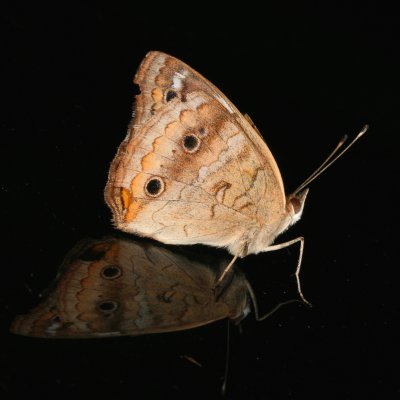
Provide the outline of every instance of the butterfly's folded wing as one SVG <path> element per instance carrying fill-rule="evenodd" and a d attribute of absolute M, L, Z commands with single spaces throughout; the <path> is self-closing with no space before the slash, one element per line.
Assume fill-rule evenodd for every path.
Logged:
<path fill-rule="evenodd" d="M 285 199 L 282 180 L 273 156 L 259 134 L 219 90 L 195 71 L 177 59 L 159 52 L 150 52 L 141 65 L 135 78 L 141 92 L 136 98 L 134 118 L 130 125 L 128 134 L 111 166 L 105 193 L 106 200 L 112 209 L 116 226 L 123 230 L 154 238 L 165 243 L 182 244 L 199 243 L 229 247 L 232 253 L 232 243 L 239 244 L 234 252 L 239 253 L 251 235 L 267 225 L 273 231 L 280 220 L 285 207 Z"/>

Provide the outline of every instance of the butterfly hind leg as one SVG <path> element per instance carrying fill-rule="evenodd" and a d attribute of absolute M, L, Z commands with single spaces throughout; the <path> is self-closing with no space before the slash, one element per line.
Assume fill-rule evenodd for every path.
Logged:
<path fill-rule="evenodd" d="M 225 268 L 216 281 L 214 288 L 215 289 L 220 286 L 223 281 L 228 273 L 230 271 L 238 257 L 239 256 L 234 256 L 230 262 Z"/>
<path fill-rule="evenodd" d="M 269 246 L 264 250 L 265 252 L 279 250 L 290 246 L 300 241 L 300 248 L 298 260 L 295 274 L 298 292 L 302 301 L 309 306 L 312 306 L 312 304 L 306 300 L 302 292 L 301 288 L 300 277 L 300 273 L 303 255 L 304 247 L 304 237 L 299 237 L 292 240 L 282 243 L 275 245 Z M 220 286 L 227 274 L 233 266 L 238 256 L 234 256 L 230 263 L 227 265 L 217 280 L 214 289 Z"/>
<path fill-rule="evenodd" d="M 214 290 L 221 287 L 221 285 L 227 275 L 232 268 L 234 264 L 238 257 L 243 257 L 247 255 L 248 249 L 248 244 L 246 241 L 242 241 L 240 246 L 237 247 L 241 250 L 239 250 L 239 253 L 235 255 L 219 276 L 214 286 Z"/>
<path fill-rule="evenodd" d="M 297 289 L 301 299 L 305 304 L 311 307 L 312 305 L 311 303 L 306 300 L 302 292 L 301 288 L 300 277 L 300 273 L 303 255 L 304 247 L 304 237 L 299 237 L 292 240 L 282 243 L 275 245 L 269 246 L 264 250 L 265 252 L 279 250 L 290 246 L 298 242 L 300 242 L 300 247 L 297 265 L 295 274 L 297 286 Z"/>

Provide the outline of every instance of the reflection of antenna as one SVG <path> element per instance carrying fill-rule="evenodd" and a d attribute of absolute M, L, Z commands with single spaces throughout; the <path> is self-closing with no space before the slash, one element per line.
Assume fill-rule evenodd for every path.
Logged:
<path fill-rule="evenodd" d="M 359 138 L 365 134 L 369 127 L 368 125 L 364 125 L 362 129 L 354 139 L 337 155 L 336 154 L 346 141 L 347 139 L 347 134 L 341 139 L 336 147 L 332 152 L 316 170 L 292 193 L 295 195 L 300 192 L 303 188 L 309 184 L 314 180 L 324 171 L 330 166 L 348 150 Z"/>

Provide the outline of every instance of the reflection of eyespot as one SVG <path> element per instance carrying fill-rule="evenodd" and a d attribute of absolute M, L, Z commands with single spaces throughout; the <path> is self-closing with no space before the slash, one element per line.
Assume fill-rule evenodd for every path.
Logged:
<path fill-rule="evenodd" d="M 200 140 L 196 135 L 192 134 L 187 134 L 189 135 L 185 135 L 183 139 L 183 146 L 186 152 L 190 153 L 194 153 L 195 152 L 199 149 L 200 145 Z"/>
<path fill-rule="evenodd" d="M 79 253 L 79 259 L 83 260 L 84 261 L 97 261 L 101 259 L 104 255 L 106 253 L 107 249 L 105 246 L 95 245 L 85 249 L 80 255 Z"/>
<path fill-rule="evenodd" d="M 177 94 L 176 92 L 172 90 L 168 90 L 165 97 L 166 102 L 168 102 L 175 98 L 176 96 L 177 98 Z"/>
<path fill-rule="evenodd" d="M 121 269 L 118 266 L 114 265 L 109 265 L 105 267 L 104 267 L 101 272 L 101 276 L 106 279 L 113 279 L 117 278 L 122 275 Z"/>
<path fill-rule="evenodd" d="M 104 312 L 110 312 L 115 311 L 118 307 L 119 304 L 117 302 L 113 301 L 105 301 L 101 303 L 98 306 L 99 309 Z"/>
<path fill-rule="evenodd" d="M 145 185 L 145 190 L 146 194 L 152 197 L 157 197 L 163 192 L 165 188 L 164 183 L 161 178 L 157 177 L 155 177 L 148 180 Z"/>

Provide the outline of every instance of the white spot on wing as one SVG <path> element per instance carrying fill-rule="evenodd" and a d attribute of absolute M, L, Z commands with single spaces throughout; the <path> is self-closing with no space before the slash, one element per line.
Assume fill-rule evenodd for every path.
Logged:
<path fill-rule="evenodd" d="M 62 325 L 62 323 L 58 320 L 54 319 L 51 323 L 46 329 L 46 333 L 49 335 L 55 335 L 57 331 Z"/>
<path fill-rule="evenodd" d="M 182 78 L 178 77 L 179 76 L 174 76 L 173 78 L 173 82 L 172 86 L 175 90 L 179 91 L 181 89 L 182 85 Z"/>
<path fill-rule="evenodd" d="M 140 329 L 138 330 L 143 330 L 149 327 L 153 321 L 153 315 L 150 309 L 148 302 L 148 296 L 146 296 L 146 294 L 143 289 L 141 289 L 138 295 L 135 296 L 134 299 L 139 305 L 140 309 L 140 313 L 138 315 L 135 320 L 135 325 Z"/>
<path fill-rule="evenodd" d="M 179 91 L 182 87 L 182 79 L 183 81 L 186 77 L 185 75 L 178 72 L 175 72 L 174 74 L 172 87 L 176 90 Z"/>

